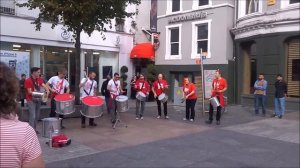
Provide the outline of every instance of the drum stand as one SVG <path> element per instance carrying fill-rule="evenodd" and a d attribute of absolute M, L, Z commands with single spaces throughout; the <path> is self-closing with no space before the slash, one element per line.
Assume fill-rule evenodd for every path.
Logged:
<path fill-rule="evenodd" d="M 116 120 L 114 124 L 112 125 L 113 129 L 115 129 L 117 125 L 124 126 L 127 128 L 128 127 L 125 123 L 121 121 L 120 116 L 120 114 L 117 110 L 116 115 Z"/>

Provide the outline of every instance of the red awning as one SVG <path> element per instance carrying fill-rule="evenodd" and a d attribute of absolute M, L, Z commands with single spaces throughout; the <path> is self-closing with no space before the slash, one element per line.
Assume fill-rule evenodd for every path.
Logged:
<path fill-rule="evenodd" d="M 133 47 L 133 48 L 130 54 L 130 58 L 141 58 L 154 60 L 155 55 L 155 51 L 153 45 L 150 43 L 140 43 Z"/>

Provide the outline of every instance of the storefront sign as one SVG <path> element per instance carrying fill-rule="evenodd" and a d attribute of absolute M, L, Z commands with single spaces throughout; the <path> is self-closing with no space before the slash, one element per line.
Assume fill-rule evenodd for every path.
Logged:
<path fill-rule="evenodd" d="M 25 52 L 11 51 L 0 50 L 0 58 L 1 62 L 2 62 L 6 63 L 9 67 L 15 71 L 18 78 L 21 78 L 21 74 L 25 74 L 28 78 L 29 74 L 29 60 L 30 54 L 29 52 Z"/>
<path fill-rule="evenodd" d="M 193 13 L 184 15 L 175 16 L 170 18 L 168 22 L 170 24 L 174 23 L 187 21 L 201 19 L 206 18 L 208 14 L 207 12 L 197 12 Z"/>
<path fill-rule="evenodd" d="M 268 0 L 267 2 L 268 6 L 275 5 L 276 4 L 276 0 Z"/>
<path fill-rule="evenodd" d="M 212 83 L 215 77 L 214 77 L 216 70 L 204 70 L 204 83 L 205 89 L 204 87 L 205 93 L 205 98 L 209 98 L 211 97 L 211 93 Z"/>

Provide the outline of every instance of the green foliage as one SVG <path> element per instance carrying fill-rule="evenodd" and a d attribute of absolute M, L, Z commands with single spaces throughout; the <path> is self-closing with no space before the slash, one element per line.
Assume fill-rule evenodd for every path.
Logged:
<path fill-rule="evenodd" d="M 149 83 L 153 83 L 155 80 L 157 73 L 156 68 L 155 70 L 155 66 L 152 62 L 151 64 L 148 64 L 147 67 L 147 79 L 151 82 Z"/>
<path fill-rule="evenodd" d="M 122 84 L 123 88 L 126 88 L 128 84 L 127 81 L 128 75 L 126 74 L 128 71 L 128 67 L 126 66 L 122 66 L 120 70 L 121 74 L 121 76 L 120 76 L 122 80 Z"/>
<path fill-rule="evenodd" d="M 128 67 L 126 66 L 122 66 L 120 70 L 122 74 L 123 73 L 127 73 L 128 71 Z"/>

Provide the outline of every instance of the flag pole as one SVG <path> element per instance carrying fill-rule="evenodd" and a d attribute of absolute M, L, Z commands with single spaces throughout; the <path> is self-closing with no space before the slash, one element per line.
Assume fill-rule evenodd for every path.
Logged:
<path fill-rule="evenodd" d="M 204 103 L 205 97 L 205 92 L 204 83 L 205 85 L 204 78 L 204 74 L 203 59 L 203 54 L 202 49 L 201 47 L 200 52 L 201 67 L 201 71 L 202 85 L 202 115 L 206 114 L 205 113 L 205 109 L 204 105 L 205 107 L 205 101 Z"/>

